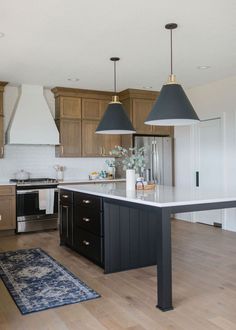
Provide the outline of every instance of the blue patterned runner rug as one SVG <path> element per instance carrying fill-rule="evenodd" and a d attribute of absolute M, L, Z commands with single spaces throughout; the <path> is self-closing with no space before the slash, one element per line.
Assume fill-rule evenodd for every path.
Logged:
<path fill-rule="evenodd" d="M 100 297 L 99 294 L 90 288 L 77 277 L 56 261 L 41 249 L 39 247 L 34 249 L 27 249 L 0 253 L 0 276 L 22 314 L 27 314 L 69 304 L 72 304 Z"/>

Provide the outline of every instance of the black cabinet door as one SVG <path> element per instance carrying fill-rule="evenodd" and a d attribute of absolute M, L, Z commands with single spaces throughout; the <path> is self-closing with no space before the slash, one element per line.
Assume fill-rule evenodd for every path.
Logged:
<path fill-rule="evenodd" d="M 78 229 L 76 240 L 76 249 L 79 253 L 83 255 L 89 259 L 100 265 L 103 265 L 103 238 L 93 234 L 87 231 L 80 228 Z"/>
<path fill-rule="evenodd" d="M 73 213 L 73 206 L 71 205 L 67 205 L 61 204 L 60 207 L 60 232 L 61 244 L 66 244 L 72 247 L 73 247 L 74 243 L 74 232 Z"/>

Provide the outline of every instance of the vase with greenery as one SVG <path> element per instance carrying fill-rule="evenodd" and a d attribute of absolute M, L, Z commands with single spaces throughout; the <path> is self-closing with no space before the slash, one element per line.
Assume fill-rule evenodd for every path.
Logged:
<path fill-rule="evenodd" d="M 117 161 L 117 164 L 119 164 L 123 166 L 123 170 L 127 171 L 126 172 L 126 186 L 127 190 L 131 190 L 135 189 L 135 185 L 136 181 L 135 174 L 141 174 L 144 172 L 145 166 L 144 149 L 143 147 L 139 148 L 136 147 L 127 149 L 120 146 L 116 146 L 110 153 L 111 156 L 116 157 Z"/>

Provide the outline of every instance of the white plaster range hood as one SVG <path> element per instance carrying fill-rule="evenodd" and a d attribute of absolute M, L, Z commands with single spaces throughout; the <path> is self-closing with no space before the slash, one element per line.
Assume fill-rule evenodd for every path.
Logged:
<path fill-rule="evenodd" d="M 6 140 L 7 144 L 26 144 L 55 145 L 59 144 L 59 133 L 56 126 L 52 115 L 43 93 L 43 86 L 27 85 L 21 85 L 21 91 L 20 96 L 6 133 Z"/>

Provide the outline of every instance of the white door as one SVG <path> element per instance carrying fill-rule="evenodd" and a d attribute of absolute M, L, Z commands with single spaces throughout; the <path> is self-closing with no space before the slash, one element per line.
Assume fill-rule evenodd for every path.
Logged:
<path fill-rule="evenodd" d="M 218 119 L 214 119 L 203 121 L 196 127 L 196 169 L 199 173 L 199 187 L 196 187 L 196 189 L 201 189 L 201 191 L 217 191 L 223 189 L 223 170 L 222 161 L 223 157 L 222 146 L 222 139 L 221 118 L 216 118 Z M 222 224 L 223 213 L 222 210 L 214 210 L 210 211 L 203 211 L 194 213 L 194 221 L 203 223 L 211 225 L 218 224 Z"/>

